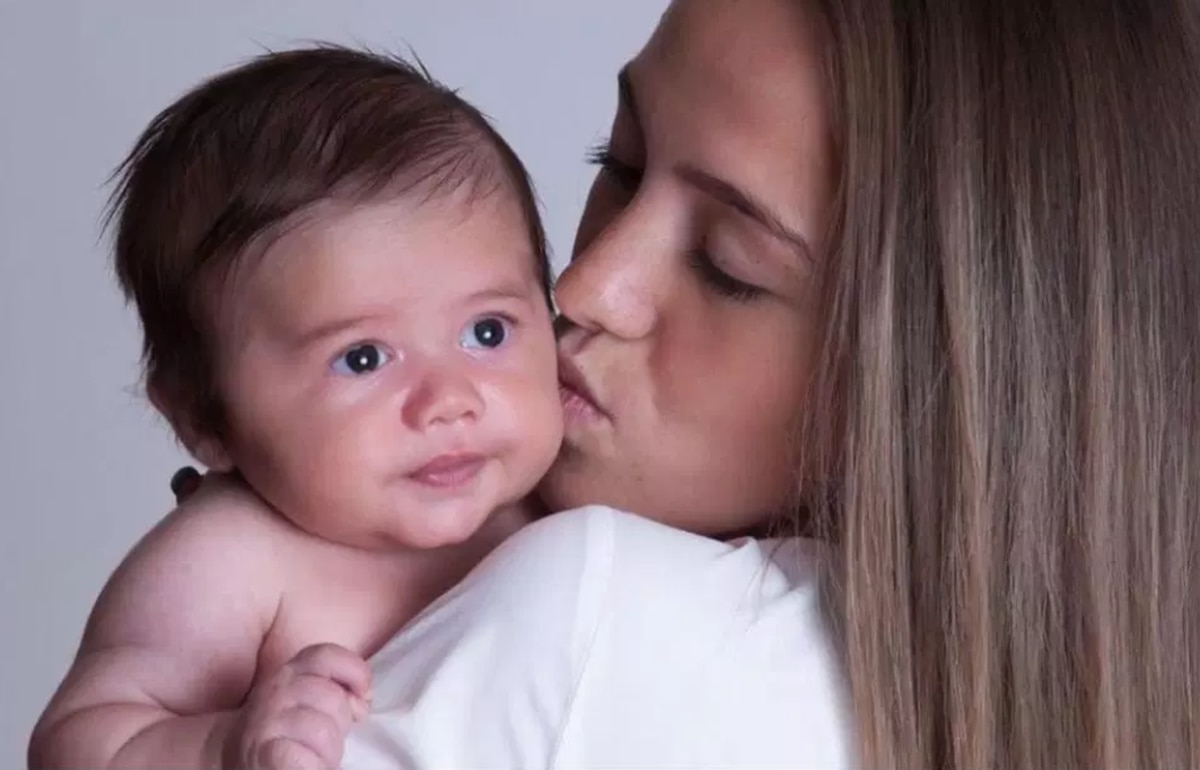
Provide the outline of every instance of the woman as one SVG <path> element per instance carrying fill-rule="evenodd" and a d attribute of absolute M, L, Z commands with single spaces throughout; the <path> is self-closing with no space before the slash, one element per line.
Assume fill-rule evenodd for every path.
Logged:
<path fill-rule="evenodd" d="M 345 766 L 740 766 L 989 767 L 1200 767 L 1200 382 L 1200 131 L 1200 11 L 1185 0 L 1064 1 L 676 0 L 645 49 L 622 71 L 621 104 L 580 232 L 575 259 L 557 286 L 569 437 L 542 493 L 552 509 L 602 502 L 715 538 L 700 538 L 600 508 L 551 517 L 518 534 L 377 656 L 375 714 L 351 737 Z M 719 540 L 771 528 L 816 540 Z"/>

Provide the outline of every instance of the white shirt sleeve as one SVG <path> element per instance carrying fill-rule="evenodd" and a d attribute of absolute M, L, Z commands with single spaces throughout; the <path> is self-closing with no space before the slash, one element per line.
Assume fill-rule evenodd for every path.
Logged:
<path fill-rule="evenodd" d="M 600 506 L 549 516 L 511 537 L 462 582 L 397 635 L 371 662 L 375 677 L 373 711 L 349 736 L 343 766 L 347 770 L 390 768 L 844 767 L 849 765 L 840 670 L 831 649 L 816 582 L 819 546 L 803 540 L 721 543 Z"/>

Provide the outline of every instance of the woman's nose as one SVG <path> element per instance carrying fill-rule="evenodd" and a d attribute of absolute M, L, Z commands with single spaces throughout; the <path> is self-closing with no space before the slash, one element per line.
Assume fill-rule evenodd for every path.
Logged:
<path fill-rule="evenodd" d="M 661 266 L 664 262 L 656 252 L 662 249 L 648 230 L 645 216 L 631 208 L 620 213 L 577 254 L 556 281 L 554 293 L 557 309 L 574 325 L 595 333 L 604 333 L 631 340 L 651 335 L 656 323 L 665 279 Z"/>
<path fill-rule="evenodd" d="M 403 420 L 409 429 L 419 432 L 427 431 L 433 428 L 477 421 L 483 415 L 484 401 L 470 373 L 452 364 L 437 366 L 431 366 L 421 373 L 419 381 L 410 391 L 403 407 Z"/>

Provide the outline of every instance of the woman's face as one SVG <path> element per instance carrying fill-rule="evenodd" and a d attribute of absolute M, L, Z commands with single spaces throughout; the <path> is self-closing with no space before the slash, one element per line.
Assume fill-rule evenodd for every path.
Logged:
<path fill-rule="evenodd" d="M 541 487 L 546 503 L 555 509 L 602 502 L 708 535 L 726 534 L 759 526 L 782 509 L 797 480 L 796 432 L 817 336 L 816 268 L 823 255 L 834 170 L 818 20 L 790 0 L 676 0 L 647 45 L 619 76 L 620 102 L 609 141 L 597 153 L 600 165 L 577 236 L 573 261 L 558 281 L 555 299 L 569 323 L 559 344 L 567 425 L 563 451 Z"/>

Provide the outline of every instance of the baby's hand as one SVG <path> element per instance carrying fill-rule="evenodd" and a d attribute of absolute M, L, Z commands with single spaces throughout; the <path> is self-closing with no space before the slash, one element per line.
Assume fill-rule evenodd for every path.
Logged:
<path fill-rule="evenodd" d="M 259 770 L 314 770 L 338 767 L 342 757 L 345 737 L 353 722 L 366 715 L 370 696 L 370 668 L 359 655 L 332 643 L 306 647 L 274 674 L 252 690 L 230 729 L 223 752 L 225 767 Z"/>

